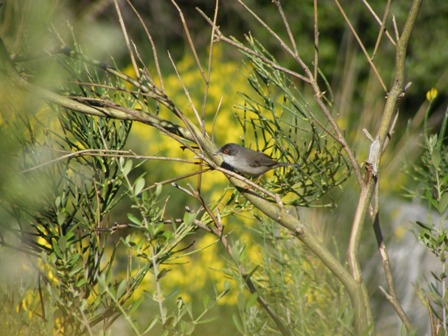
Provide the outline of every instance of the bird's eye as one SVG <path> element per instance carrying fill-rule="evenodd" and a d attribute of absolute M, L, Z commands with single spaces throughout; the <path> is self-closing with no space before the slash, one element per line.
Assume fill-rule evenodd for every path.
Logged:
<path fill-rule="evenodd" d="M 228 154 L 229 153 L 229 149 L 224 149 L 223 152 L 224 154 Z"/>

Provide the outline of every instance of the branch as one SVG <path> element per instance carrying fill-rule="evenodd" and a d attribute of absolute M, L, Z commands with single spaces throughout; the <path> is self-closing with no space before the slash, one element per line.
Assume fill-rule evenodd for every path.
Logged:
<path fill-rule="evenodd" d="M 393 118 L 396 108 L 398 99 L 401 98 L 405 88 L 404 79 L 407 48 L 410 38 L 412 32 L 423 0 L 414 0 L 400 38 L 397 43 L 396 59 L 394 83 L 387 97 L 386 105 L 384 111 L 385 113 L 382 120 L 378 133 L 382 146 L 383 146 Z"/>
<path fill-rule="evenodd" d="M 66 154 L 56 158 L 37 165 L 21 171 L 20 173 L 26 173 L 60 161 L 68 159 L 74 157 L 84 156 L 101 157 L 117 157 L 130 158 L 140 160 L 149 160 L 172 161 L 193 164 L 197 164 L 197 162 L 185 159 L 169 157 L 151 156 L 138 155 L 130 150 L 117 150 L 95 149 L 86 149 L 73 152 L 65 152 Z"/>
<path fill-rule="evenodd" d="M 194 137 L 191 131 L 183 127 L 161 118 L 155 115 L 132 109 L 122 107 L 118 105 L 114 105 L 110 102 L 104 102 L 99 104 L 98 100 L 77 98 L 69 98 L 39 87 L 34 86 L 21 77 L 16 71 L 7 51 L 2 39 L 0 39 L 0 72 L 4 73 L 6 78 L 17 88 L 28 92 L 35 93 L 45 101 L 70 110 L 88 115 L 124 120 L 138 121 L 151 126 L 182 139 L 193 141 Z"/>
<path fill-rule="evenodd" d="M 294 37 L 292 33 L 287 19 L 282 7 L 280 0 L 273 0 L 272 2 L 276 5 L 278 10 L 281 17 L 286 30 L 292 46 L 294 54 L 297 55 L 298 55 L 298 50 L 295 42 Z"/>
<path fill-rule="evenodd" d="M 362 185 L 361 192 L 352 227 L 347 255 L 350 268 L 356 282 L 362 282 L 362 276 L 359 261 L 359 249 L 361 240 L 361 236 L 366 218 L 367 213 L 378 178 L 376 169 L 371 169 L 371 164 L 379 163 L 381 157 L 384 152 L 383 150 L 393 121 L 399 98 L 402 97 L 405 88 L 404 81 L 405 62 L 407 47 L 419 10 L 421 6 L 422 0 L 414 0 L 404 27 L 403 32 L 397 44 L 396 53 L 395 78 L 393 85 L 388 95 L 379 130 L 374 142 L 375 146 L 371 145 L 371 156 L 376 158 L 376 162 L 370 162 L 366 167 L 365 179 Z"/>
<path fill-rule="evenodd" d="M 383 20 L 380 20 L 376 13 L 373 10 L 370 5 L 366 0 L 361 0 L 371 13 L 372 15 L 380 26 L 380 31 L 377 41 L 378 39 L 377 44 L 379 44 L 378 41 L 380 40 L 380 36 L 384 30 L 389 40 L 395 47 L 396 43 L 385 26 L 385 22 L 388 15 L 391 0 L 387 0 L 387 2 L 385 10 L 383 16 Z M 376 54 L 374 50 L 373 55 Z"/>
<path fill-rule="evenodd" d="M 415 330 L 410 321 L 405 311 L 401 306 L 397 296 L 389 258 L 387 251 L 386 245 L 384 243 L 383 237 L 381 231 L 379 218 L 379 214 L 377 211 L 374 221 L 374 230 L 383 267 L 386 279 L 387 291 L 386 291 L 380 287 L 380 288 L 385 295 L 387 299 L 395 310 L 405 326 L 408 333 L 411 333 Z"/>
<path fill-rule="evenodd" d="M 378 162 L 383 152 L 384 145 L 392 123 L 394 114 L 396 110 L 398 101 L 404 91 L 404 78 L 406 51 L 412 30 L 422 2 L 422 0 L 414 0 L 402 34 L 397 44 L 395 74 L 394 83 L 388 95 L 383 115 L 377 137 L 379 143 L 378 152 Z M 352 269 L 352 274 L 357 278 L 361 278 L 361 273 L 358 261 L 358 253 L 364 219 L 365 219 L 369 203 L 371 199 L 376 181 L 376 177 L 374 171 L 367 171 L 364 184 L 361 191 L 361 194 L 352 229 L 349 248 L 349 263 Z"/>
<path fill-rule="evenodd" d="M 367 60 L 379 81 L 385 93 L 386 91 L 387 93 L 387 88 L 382 79 L 372 60 L 360 38 L 356 31 L 352 25 L 345 12 L 340 4 L 338 0 L 334 0 L 343 17 L 353 34 L 359 45 L 361 49 L 365 55 Z"/>

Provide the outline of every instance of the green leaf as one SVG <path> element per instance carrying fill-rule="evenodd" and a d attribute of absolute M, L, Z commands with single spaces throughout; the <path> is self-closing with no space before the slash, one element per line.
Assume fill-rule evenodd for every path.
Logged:
<path fill-rule="evenodd" d="M 78 262 L 81 257 L 81 255 L 77 253 L 73 253 L 75 254 L 71 254 L 70 257 L 69 261 L 69 265 L 73 266 L 74 265 Z"/>
<path fill-rule="evenodd" d="M 168 240 L 172 238 L 173 236 L 173 232 L 171 231 L 164 231 L 163 234 L 164 237 Z"/>
<path fill-rule="evenodd" d="M 209 306 L 208 306 L 210 302 L 210 296 L 206 294 L 205 295 L 203 298 L 203 305 L 205 309 L 209 309 Z"/>
<path fill-rule="evenodd" d="M 200 324 L 207 324 L 211 322 L 216 321 L 218 318 L 218 316 L 214 317 L 211 317 L 207 319 L 200 319 L 202 320 L 195 322 L 199 325 Z"/>
<path fill-rule="evenodd" d="M 63 253 L 65 253 L 67 249 L 67 238 L 65 236 L 61 236 L 59 239 L 58 243 L 59 245 L 60 251 Z"/>
<path fill-rule="evenodd" d="M 141 226 L 142 225 L 140 219 L 139 219 L 132 214 L 130 213 L 128 213 L 127 216 L 130 221 L 135 224 L 139 226 Z"/>
<path fill-rule="evenodd" d="M 54 238 L 52 238 L 52 245 L 54 253 L 56 254 L 58 258 L 62 258 L 62 254 L 60 250 L 58 241 Z"/>
<path fill-rule="evenodd" d="M 155 193 L 156 198 L 161 194 L 162 188 L 163 187 L 161 183 L 157 183 L 157 185 Z"/>
<path fill-rule="evenodd" d="M 196 214 L 187 212 L 184 213 L 183 221 L 186 226 L 190 225 L 192 223 L 196 216 Z"/>
<path fill-rule="evenodd" d="M 159 280 L 163 278 L 163 277 L 167 275 L 170 270 L 171 269 L 162 269 L 160 273 L 157 276 L 157 280 Z"/>
<path fill-rule="evenodd" d="M 249 310 L 257 301 L 258 296 L 257 293 L 252 293 L 246 303 L 246 310 Z"/>
<path fill-rule="evenodd" d="M 143 177 L 139 177 L 141 178 L 138 178 L 134 185 L 134 191 L 135 195 L 139 195 L 140 194 L 142 190 L 145 185 L 145 181 Z"/>
<path fill-rule="evenodd" d="M 419 221 L 416 221 L 416 224 L 420 226 L 421 228 L 426 229 L 430 231 L 432 230 L 432 227 L 426 224 Z"/>
<path fill-rule="evenodd" d="M 225 280 L 224 283 L 224 292 L 226 292 L 230 291 L 231 287 L 231 285 L 229 281 Z"/>
<path fill-rule="evenodd" d="M 437 144 L 438 140 L 437 141 L 438 137 L 437 134 L 434 134 L 430 137 L 429 142 L 429 150 L 431 151 L 435 149 Z"/>
<path fill-rule="evenodd" d="M 61 203 L 61 198 L 60 196 L 56 197 L 55 202 L 56 209 L 57 207 L 58 209 Z"/>
<path fill-rule="evenodd" d="M 74 277 L 75 277 L 80 273 L 82 272 L 84 268 L 83 269 L 82 265 L 78 265 L 80 266 L 74 268 L 71 272 L 68 273 L 68 276 L 73 278 Z M 83 275 L 81 274 L 80 274 L 81 276 Z"/>
<path fill-rule="evenodd" d="M 57 219 L 58 225 L 63 225 L 66 219 L 66 214 L 64 212 L 60 211 L 57 215 Z"/>
<path fill-rule="evenodd" d="M 127 282 L 128 281 L 124 280 L 119 284 L 117 291 L 116 299 L 117 298 L 118 299 L 125 293 L 127 286 Z"/>
<path fill-rule="evenodd" d="M 139 298 L 134 302 L 132 304 L 131 308 L 129 310 L 129 314 L 131 314 L 137 310 L 137 309 L 141 304 L 144 300 L 145 298 L 142 296 Z"/>
<path fill-rule="evenodd" d="M 441 213 L 441 214 L 445 212 L 448 206 L 448 193 L 443 193 L 439 202 L 439 213 Z"/>
<path fill-rule="evenodd" d="M 127 161 L 124 166 L 122 170 L 123 174 L 127 176 L 132 169 L 133 164 L 132 160 L 127 160 Z"/>
<path fill-rule="evenodd" d="M 161 224 L 160 224 L 153 226 L 153 234 L 154 236 L 160 233 L 164 232 L 165 226 L 162 222 Z"/>
<path fill-rule="evenodd" d="M 145 334 L 155 326 L 159 319 L 159 317 L 157 316 L 153 318 L 148 325 L 148 327 L 143 331 L 142 335 L 144 335 Z"/>
<path fill-rule="evenodd" d="M 240 310 L 243 311 L 244 311 L 246 301 L 244 296 L 241 292 L 237 294 L 237 304 Z"/>
<path fill-rule="evenodd" d="M 80 279 L 76 284 L 76 287 L 79 288 L 80 288 L 87 284 L 87 280 L 84 278 Z"/>
<path fill-rule="evenodd" d="M 438 169 L 440 166 L 441 157 L 440 152 L 438 148 L 436 148 L 432 153 L 431 160 L 433 165 L 435 169 Z"/>
<path fill-rule="evenodd" d="M 195 328 L 195 324 L 191 322 L 181 321 L 180 323 L 181 327 L 181 331 L 182 335 L 191 335 L 193 332 Z"/>
<path fill-rule="evenodd" d="M 245 334 L 241 322 L 239 318 L 236 314 L 233 314 L 232 317 L 233 322 L 237 329 L 240 334 Z"/>
<path fill-rule="evenodd" d="M 193 319 L 194 317 L 192 309 L 192 304 L 188 302 L 185 302 L 185 308 L 190 318 Z"/>

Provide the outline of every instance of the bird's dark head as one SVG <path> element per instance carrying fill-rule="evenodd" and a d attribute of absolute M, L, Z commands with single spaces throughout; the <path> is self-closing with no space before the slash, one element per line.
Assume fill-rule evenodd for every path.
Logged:
<path fill-rule="evenodd" d="M 234 143 L 228 143 L 220 148 L 215 154 L 215 155 L 220 154 L 231 156 L 232 156 L 236 155 L 239 150 L 240 146 Z"/>

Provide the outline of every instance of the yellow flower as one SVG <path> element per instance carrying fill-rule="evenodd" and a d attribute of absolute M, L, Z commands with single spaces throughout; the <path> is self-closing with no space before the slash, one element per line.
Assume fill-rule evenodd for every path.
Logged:
<path fill-rule="evenodd" d="M 426 99 L 430 102 L 434 101 L 437 97 L 438 93 L 438 90 L 435 88 L 431 88 L 426 94 Z"/>

